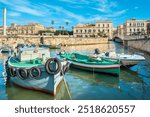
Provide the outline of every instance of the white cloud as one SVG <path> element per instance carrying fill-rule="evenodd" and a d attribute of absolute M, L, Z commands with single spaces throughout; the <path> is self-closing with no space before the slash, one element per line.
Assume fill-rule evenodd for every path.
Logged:
<path fill-rule="evenodd" d="M 117 7 L 117 3 L 112 1 L 106 0 L 99 0 L 99 1 L 96 7 L 94 7 L 92 8 L 103 13 L 107 13 L 112 12 L 112 8 L 113 8 Z"/>
<path fill-rule="evenodd" d="M 59 1 L 68 3 L 73 4 L 88 4 L 94 1 L 92 0 L 79 0 L 81 1 L 77 0 L 59 0 Z M 94 0 L 96 1 L 98 0 Z"/>
<path fill-rule="evenodd" d="M 20 12 L 25 13 L 36 16 L 44 16 L 47 12 L 49 10 L 39 5 L 33 4 L 31 4 L 29 0 L 15 0 L 12 2 L 8 0 L 1 0 L 0 3 L 2 3 L 9 6 L 10 8 L 16 11 Z"/>
<path fill-rule="evenodd" d="M 8 12 L 8 15 L 11 16 L 20 16 L 21 14 L 17 12 Z"/>
<path fill-rule="evenodd" d="M 126 13 L 127 12 L 127 8 L 126 10 L 122 10 L 120 11 L 114 12 L 110 14 L 104 15 L 107 17 L 117 17 L 122 15 Z"/>

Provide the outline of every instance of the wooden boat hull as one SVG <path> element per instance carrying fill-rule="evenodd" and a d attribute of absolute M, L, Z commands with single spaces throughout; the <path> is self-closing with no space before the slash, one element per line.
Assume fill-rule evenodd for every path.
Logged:
<path fill-rule="evenodd" d="M 132 66 L 137 64 L 142 61 L 145 61 L 143 60 L 121 60 L 121 65 L 126 66 Z"/>
<path fill-rule="evenodd" d="M 17 75 L 14 77 L 10 77 L 10 81 L 19 86 L 27 89 L 36 90 L 49 93 L 55 96 L 57 92 L 57 88 L 60 83 L 64 78 L 64 75 L 66 75 L 61 73 L 61 72 L 63 69 L 63 67 L 61 67 L 61 70 L 56 75 L 50 74 L 47 73 L 45 69 L 45 65 L 41 64 L 41 65 L 35 67 L 39 67 L 41 70 L 41 76 L 37 78 L 31 78 L 29 74 L 28 77 L 26 79 L 22 79 Z M 28 73 L 31 67 L 22 67 L 18 66 L 20 67 L 14 66 L 15 65 L 11 64 L 10 59 L 12 58 L 9 58 L 8 63 L 8 68 L 12 68 L 16 70 L 20 68 L 23 68 L 28 70 Z M 61 64 L 61 66 L 63 66 L 67 64 L 67 61 L 62 61 Z"/>
<path fill-rule="evenodd" d="M 93 65 L 83 64 L 75 62 L 71 62 L 71 67 L 73 67 L 79 69 L 93 72 L 104 73 L 115 75 L 117 75 L 118 76 L 120 72 L 120 65 L 119 64 L 113 65 Z"/>
<path fill-rule="evenodd" d="M 34 79 L 30 78 L 30 77 L 25 80 L 23 80 L 16 76 L 17 77 L 12 77 L 10 78 L 11 82 L 12 82 L 17 85 L 24 88 L 32 90 L 36 90 L 52 94 L 52 95 L 56 95 L 57 89 L 58 86 L 63 79 L 65 77 L 61 76 L 59 75 L 61 74 L 55 75 L 50 75 L 45 72 L 42 72 L 42 76 L 40 78 Z"/>

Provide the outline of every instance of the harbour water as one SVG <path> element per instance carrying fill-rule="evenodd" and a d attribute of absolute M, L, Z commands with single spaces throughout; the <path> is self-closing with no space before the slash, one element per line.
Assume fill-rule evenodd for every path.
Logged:
<path fill-rule="evenodd" d="M 147 60 L 136 65 L 130 68 L 121 68 L 121 72 L 119 77 L 111 76 L 111 75 L 95 73 L 83 71 L 75 69 L 71 69 L 66 73 L 65 77 L 72 99 L 80 100 L 78 99 L 87 100 L 105 100 L 109 99 L 116 100 L 138 100 L 136 99 L 143 100 L 150 99 L 150 62 L 149 60 L 150 56 L 145 53 L 144 53 L 139 52 L 145 56 L 146 56 Z M 37 99 L 41 100 L 64 99 L 70 99 L 69 95 L 66 93 L 66 89 L 63 82 L 61 83 L 61 87 L 62 91 L 59 91 L 57 96 L 55 97 L 52 96 L 48 94 L 37 91 L 34 91 L 21 88 L 11 83 L 10 83 L 5 87 L 1 76 L 0 78 L 0 99 L 2 100 L 6 99 L 13 100 L 21 100 L 28 99 L 33 100 Z M 113 42 L 108 43 L 110 44 L 89 45 L 77 46 L 68 46 L 62 48 L 62 50 L 64 50 L 68 52 L 78 52 L 87 54 L 91 54 L 94 53 L 94 48 L 98 48 L 103 52 L 108 50 L 109 49 L 113 49 L 118 53 L 131 53 L 136 52 L 140 53 L 136 50 L 133 50 L 125 48 L 121 45 Z M 2 65 L 3 61 L 8 56 L 6 55 L 1 55 L 0 74 L 3 69 Z M 51 50 L 51 55 L 56 57 L 60 50 Z"/>

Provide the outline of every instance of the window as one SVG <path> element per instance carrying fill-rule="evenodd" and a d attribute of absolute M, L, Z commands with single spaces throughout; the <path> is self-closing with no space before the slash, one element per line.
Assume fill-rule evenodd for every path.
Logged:
<path fill-rule="evenodd" d="M 105 27 L 104 23 L 103 26 L 104 27 Z"/>
<path fill-rule="evenodd" d="M 94 32 L 96 32 L 95 28 L 93 31 Z"/>
<path fill-rule="evenodd" d="M 109 23 L 108 26 L 109 28 Z"/>
<path fill-rule="evenodd" d="M 108 31 L 109 33 L 109 28 Z"/>
<path fill-rule="evenodd" d="M 131 22 L 130 25 L 131 26 L 132 26 Z"/>
<path fill-rule="evenodd" d="M 136 30 L 137 29 L 134 29 L 134 33 Z"/>
<path fill-rule="evenodd" d="M 100 24 L 98 24 L 98 27 L 100 27 Z"/>
<path fill-rule="evenodd" d="M 144 23 L 141 23 L 142 28 L 144 25 Z"/>
<path fill-rule="evenodd" d="M 88 32 L 91 33 L 91 29 L 89 29 Z"/>
<path fill-rule="evenodd" d="M 78 30 L 76 30 L 76 33 L 78 33 Z"/>
<path fill-rule="evenodd" d="M 86 34 L 86 29 L 85 32 Z"/>
<path fill-rule="evenodd" d="M 100 32 L 100 29 L 98 29 L 98 32 Z"/>
<path fill-rule="evenodd" d="M 130 32 L 132 32 L 132 29 L 130 29 Z"/>
<path fill-rule="evenodd" d="M 79 31 L 82 33 L 82 30 Z"/>

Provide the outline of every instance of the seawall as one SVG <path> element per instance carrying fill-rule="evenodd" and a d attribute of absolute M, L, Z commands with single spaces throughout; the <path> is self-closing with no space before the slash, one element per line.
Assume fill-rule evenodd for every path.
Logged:
<path fill-rule="evenodd" d="M 128 40 L 124 40 L 124 45 L 130 47 L 144 51 L 150 54 L 150 38 L 145 38 L 143 39 L 136 39 Z"/>
<path fill-rule="evenodd" d="M 87 38 L 83 38 L 67 37 L 56 37 L 40 36 L 20 36 L 16 37 L 0 37 L 0 45 L 5 45 L 3 44 L 10 45 L 17 45 L 18 43 L 23 44 L 37 44 L 35 45 L 41 44 L 56 45 L 61 44 L 65 46 L 68 45 L 66 46 L 75 45 L 88 45 L 95 44 L 108 43 L 108 39 L 106 38 L 91 38 L 93 37 Z"/>

